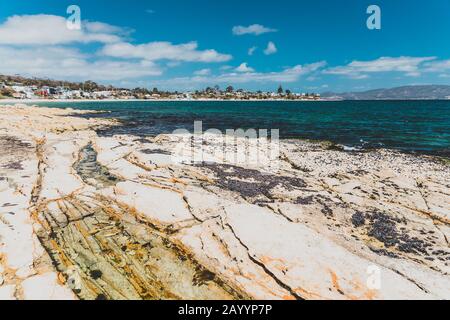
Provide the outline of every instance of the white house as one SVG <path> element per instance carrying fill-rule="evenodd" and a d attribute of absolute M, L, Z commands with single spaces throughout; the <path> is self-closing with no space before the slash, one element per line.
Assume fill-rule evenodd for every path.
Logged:
<path fill-rule="evenodd" d="M 33 87 L 28 86 L 18 85 L 13 85 L 11 88 L 15 91 L 16 95 L 12 95 L 16 98 L 27 99 L 31 99 L 36 98 L 36 97 L 32 88 Z"/>
<path fill-rule="evenodd" d="M 112 91 L 94 91 L 91 96 L 96 99 L 108 98 L 112 97 L 113 93 Z"/>

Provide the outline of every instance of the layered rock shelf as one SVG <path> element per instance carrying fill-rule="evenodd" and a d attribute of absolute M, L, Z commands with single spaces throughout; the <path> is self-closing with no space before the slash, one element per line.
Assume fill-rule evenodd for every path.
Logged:
<path fill-rule="evenodd" d="M 450 299 L 450 168 L 448 160 L 424 156 L 409 155 L 387 150 L 345 152 L 327 143 L 295 140 L 281 141 L 277 157 L 263 159 L 263 165 L 247 161 L 228 161 L 217 154 L 224 142 L 214 135 L 207 136 L 202 148 L 204 162 L 174 161 L 174 153 L 191 148 L 192 138 L 180 135 L 162 135 L 142 138 L 129 135 L 99 136 L 96 130 L 119 125 L 115 120 L 89 117 L 83 110 L 17 106 L 0 106 L 0 289 L 0 299 L 347 299 Z M 240 146 L 255 143 L 247 138 L 236 141 Z M 263 169 L 277 161 L 276 171 Z"/>

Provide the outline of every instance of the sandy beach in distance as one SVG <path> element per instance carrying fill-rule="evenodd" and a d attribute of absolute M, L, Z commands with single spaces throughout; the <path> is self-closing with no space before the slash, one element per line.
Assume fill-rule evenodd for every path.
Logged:
<path fill-rule="evenodd" d="M 448 161 L 430 156 L 410 155 L 383 149 L 360 152 L 345 152 L 333 144 L 298 140 L 282 140 L 279 145 L 279 156 L 266 155 L 255 165 L 247 160 L 225 161 L 218 154 L 224 143 L 215 135 L 206 136 L 200 150 L 192 148 L 190 136 L 167 134 L 149 137 L 126 135 L 102 136 L 95 130 L 120 124 L 115 120 L 82 116 L 86 111 L 16 105 L 5 105 L 7 101 L 0 101 L 0 158 L 0 299 L 347 299 L 448 299 L 450 295 L 449 261 L 450 215 L 450 166 Z M 174 155 L 185 151 L 194 155 L 200 151 L 205 162 L 201 164 L 174 160 Z M 233 141 L 240 147 L 261 148 L 258 141 L 242 138 Z M 263 170 L 276 160 L 278 165 L 276 172 Z M 227 146 L 225 151 L 232 153 L 236 146 Z"/>

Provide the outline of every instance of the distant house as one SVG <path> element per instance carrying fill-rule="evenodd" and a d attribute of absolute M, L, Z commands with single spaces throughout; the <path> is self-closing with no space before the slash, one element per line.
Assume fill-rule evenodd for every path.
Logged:
<path fill-rule="evenodd" d="M 20 93 L 20 98 L 25 99 L 32 99 L 36 97 L 34 93 L 34 91 L 32 87 L 28 86 L 19 85 L 15 85 L 11 87 L 18 95 L 17 95 L 18 97 Z"/>
<path fill-rule="evenodd" d="M 12 88 L 12 89 L 17 92 L 21 92 L 25 91 L 27 87 L 26 87 L 22 85 L 14 85 L 10 87 Z"/>
<path fill-rule="evenodd" d="M 83 92 L 80 90 L 73 90 L 67 93 L 68 97 L 75 98 L 79 98 L 83 97 Z"/>
<path fill-rule="evenodd" d="M 42 88 L 37 91 L 40 91 L 44 95 L 48 96 L 52 95 L 56 95 L 58 92 L 56 88 L 45 86 L 42 87 Z"/>
<path fill-rule="evenodd" d="M 13 98 L 18 99 L 25 99 L 26 97 L 27 96 L 23 93 L 18 92 L 14 92 L 12 95 Z"/>
<path fill-rule="evenodd" d="M 113 92 L 109 91 L 95 91 L 92 93 L 92 97 L 96 99 L 101 99 L 110 98 L 112 96 Z"/>
<path fill-rule="evenodd" d="M 47 90 L 39 89 L 41 90 L 36 90 L 35 93 L 35 95 L 42 97 L 48 97 L 49 95 Z"/>

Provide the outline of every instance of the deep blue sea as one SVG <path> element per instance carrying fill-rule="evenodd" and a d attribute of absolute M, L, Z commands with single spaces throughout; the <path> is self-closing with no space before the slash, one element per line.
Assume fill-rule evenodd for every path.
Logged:
<path fill-rule="evenodd" d="M 224 129 L 280 129 L 280 138 L 293 138 L 327 140 L 350 147 L 363 148 L 376 148 L 380 147 L 412 152 L 450 156 L 450 100 L 448 101 L 348 101 L 326 102 L 299 102 L 259 101 L 255 102 L 217 101 L 183 101 L 165 102 L 155 101 L 133 102 L 88 102 L 40 103 L 40 105 L 59 107 L 71 107 L 77 109 L 104 110 L 110 112 L 99 116 L 114 117 L 123 121 L 124 125 L 119 129 L 114 129 L 114 133 L 120 132 L 141 135 L 155 135 L 161 133 L 168 133 L 179 128 L 193 129 L 194 121 L 203 121 L 204 130 L 211 128 Z"/>

